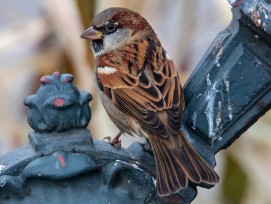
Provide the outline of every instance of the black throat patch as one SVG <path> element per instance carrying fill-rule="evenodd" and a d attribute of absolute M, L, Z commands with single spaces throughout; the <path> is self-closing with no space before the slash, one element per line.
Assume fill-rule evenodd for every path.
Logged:
<path fill-rule="evenodd" d="M 99 39 L 97 40 L 93 40 L 92 43 L 93 51 L 94 49 L 95 53 L 98 53 L 99 52 L 104 48 L 103 39 Z"/>

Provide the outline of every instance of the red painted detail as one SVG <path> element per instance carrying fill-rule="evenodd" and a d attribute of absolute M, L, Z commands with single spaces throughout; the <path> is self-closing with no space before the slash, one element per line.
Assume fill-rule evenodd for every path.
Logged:
<path fill-rule="evenodd" d="M 63 106 L 63 105 L 65 101 L 63 99 L 59 98 L 58 98 L 54 100 L 54 104 L 56 107 L 60 107 Z"/>
<path fill-rule="evenodd" d="M 62 84 L 64 84 L 68 82 L 72 82 L 73 80 L 73 76 L 68 74 L 66 77 L 63 77 L 62 82 Z"/>
<path fill-rule="evenodd" d="M 73 79 L 69 77 L 66 77 L 62 79 L 62 83 L 64 84 L 71 81 Z"/>
<path fill-rule="evenodd" d="M 53 74 L 57 80 L 59 78 L 60 74 L 59 72 L 54 72 Z"/>
<path fill-rule="evenodd" d="M 62 167 L 66 166 L 65 165 L 65 161 L 64 157 L 60 154 L 59 153 L 58 158 L 60 162 Z"/>
<path fill-rule="evenodd" d="M 43 83 L 45 83 L 50 84 L 48 83 L 52 84 L 53 83 L 48 77 L 44 76 L 40 78 L 40 81 Z"/>
<path fill-rule="evenodd" d="M 62 83 L 64 84 L 68 82 L 68 81 L 67 77 L 66 77 L 62 79 Z"/>

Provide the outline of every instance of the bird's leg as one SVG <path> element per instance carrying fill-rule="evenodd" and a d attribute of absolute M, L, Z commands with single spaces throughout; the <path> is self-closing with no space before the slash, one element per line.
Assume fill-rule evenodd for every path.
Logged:
<path fill-rule="evenodd" d="M 121 140 L 119 139 L 122 134 L 121 130 L 113 139 L 109 136 L 106 137 L 102 140 L 107 140 L 110 144 L 119 149 L 120 147 L 121 149 Z"/>

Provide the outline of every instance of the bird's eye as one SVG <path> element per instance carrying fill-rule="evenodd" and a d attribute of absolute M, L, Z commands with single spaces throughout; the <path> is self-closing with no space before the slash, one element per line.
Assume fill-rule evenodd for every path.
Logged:
<path fill-rule="evenodd" d="M 108 33 L 112 33 L 116 31 L 117 27 L 117 25 L 113 23 L 109 23 L 105 25 L 105 31 Z"/>

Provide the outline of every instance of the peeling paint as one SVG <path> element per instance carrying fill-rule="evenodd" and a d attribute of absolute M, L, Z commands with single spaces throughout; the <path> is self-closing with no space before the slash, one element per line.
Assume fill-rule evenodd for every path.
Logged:
<path fill-rule="evenodd" d="M 266 31 L 267 25 L 264 21 L 262 25 L 264 30 L 265 31 Z"/>
<path fill-rule="evenodd" d="M 143 172 L 144 170 L 137 165 L 133 163 L 130 163 L 130 167 L 131 166 L 136 169 Z"/>
<path fill-rule="evenodd" d="M 145 171 L 136 164 L 134 163 L 129 163 L 124 161 L 118 160 L 115 161 L 119 163 L 120 163 L 133 167 L 133 168 L 143 172 Z M 116 167 L 116 162 L 115 165 Z"/>
<path fill-rule="evenodd" d="M 247 1 L 241 0 L 228 0 L 228 1 L 233 7 L 238 8 L 241 12 L 247 16 L 253 21 L 254 25 L 262 29 L 270 35 L 271 33 L 271 23 L 270 14 L 271 16 L 269 5 L 264 2 L 265 1 L 259 0 L 251 0 Z"/>
<path fill-rule="evenodd" d="M 263 8 L 264 19 L 267 19 L 265 20 L 269 19 L 269 17 L 268 12 L 264 9 Z"/>
<path fill-rule="evenodd" d="M 216 132 L 216 130 L 214 122 L 214 113 L 215 99 L 217 92 L 218 94 L 217 86 L 217 82 L 215 82 L 212 87 L 207 93 L 206 99 L 207 103 L 207 105 L 205 111 L 206 116 L 208 124 L 208 127 L 209 137 L 213 138 L 215 136 Z M 208 86 L 212 86 L 210 85 L 212 84 L 208 74 L 206 79 L 207 83 Z"/>
<path fill-rule="evenodd" d="M 0 175 L 4 169 L 5 169 L 6 165 L 0 165 Z"/>
<path fill-rule="evenodd" d="M 203 95 L 201 94 L 200 93 L 197 97 L 197 99 L 201 96 Z"/>
<path fill-rule="evenodd" d="M 157 180 L 153 177 L 152 176 L 152 180 L 155 187 L 156 187 L 157 183 Z"/>
<path fill-rule="evenodd" d="M 217 106 L 218 112 L 216 117 L 216 121 L 217 131 L 221 129 L 222 129 L 222 124 L 221 126 L 222 122 L 222 103 L 220 100 L 218 103 L 218 108 Z"/>
<path fill-rule="evenodd" d="M 192 122 L 193 120 L 192 129 L 194 129 L 195 131 L 196 127 L 197 115 L 195 111 L 192 115 Z"/>
<path fill-rule="evenodd" d="M 223 34 L 217 39 L 216 40 L 216 46 L 217 52 L 214 63 L 217 67 L 220 67 L 221 66 L 220 61 L 221 58 L 223 53 L 223 49 L 222 44 L 226 37 L 226 36 L 227 35 Z"/>
<path fill-rule="evenodd" d="M 228 103 L 228 109 L 229 117 L 230 121 L 231 121 L 233 117 L 233 113 L 232 106 L 230 98 L 230 83 L 228 79 L 227 78 L 227 74 L 224 79 L 224 83 L 226 88 Z"/>
<path fill-rule="evenodd" d="M 3 188 L 6 184 L 6 179 L 4 178 L 5 179 L 1 179 L 0 182 L 0 187 Z"/>
<path fill-rule="evenodd" d="M 218 47 L 218 52 L 215 59 L 215 62 L 214 62 L 217 67 L 220 67 L 221 65 L 219 61 L 220 61 L 223 51 L 223 49 L 221 46 L 219 49 Z"/>
<path fill-rule="evenodd" d="M 261 23 L 261 18 L 260 20 L 261 15 L 260 17 L 260 12 L 255 9 L 256 8 L 251 8 L 250 11 L 249 16 L 250 14 L 251 19 L 257 27 L 259 27 Z"/>
<path fill-rule="evenodd" d="M 138 165 L 140 165 L 140 162 L 138 161 L 133 162 Z"/>
<path fill-rule="evenodd" d="M 208 74 L 206 78 L 207 84 L 208 86 L 212 86 L 211 85 L 210 75 Z"/>

